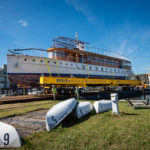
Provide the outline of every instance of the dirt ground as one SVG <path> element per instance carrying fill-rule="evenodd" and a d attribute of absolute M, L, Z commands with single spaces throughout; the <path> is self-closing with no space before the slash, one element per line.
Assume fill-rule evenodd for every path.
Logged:
<path fill-rule="evenodd" d="M 20 115 L 12 117 L 4 118 L 5 119 L 0 119 L 1 122 L 7 123 L 11 125 L 16 128 L 21 136 L 24 137 L 34 133 L 37 132 L 41 131 L 46 130 L 46 126 L 45 121 L 46 114 L 48 110 L 47 110 L 43 109 L 45 110 L 39 110 L 27 113 L 24 115 Z"/>

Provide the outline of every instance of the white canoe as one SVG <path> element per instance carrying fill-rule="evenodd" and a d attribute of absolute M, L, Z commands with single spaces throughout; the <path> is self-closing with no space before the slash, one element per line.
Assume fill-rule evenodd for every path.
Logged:
<path fill-rule="evenodd" d="M 74 110 L 77 104 L 77 100 L 74 98 L 70 99 L 69 99 L 59 103 L 53 106 L 48 112 L 46 116 L 46 129 L 49 131 L 53 129 L 55 127 L 65 118 Z"/>
<path fill-rule="evenodd" d="M 101 113 L 112 109 L 112 102 L 108 100 L 98 100 L 100 101 L 95 101 L 93 105 L 96 112 L 97 113 Z"/>
<path fill-rule="evenodd" d="M 89 113 L 93 110 L 93 107 L 91 103 L 89 102 L 79 102 L 76 108 L 76 114 L 77 118 L 81 118 Z"/>
<path fill-rule="evenodd" d="M 2 122 L 0 122 L 0 148 L 14 148 L 21 147 L 21 143 L 20 138 L 15 128 L 12 126 Z"/>

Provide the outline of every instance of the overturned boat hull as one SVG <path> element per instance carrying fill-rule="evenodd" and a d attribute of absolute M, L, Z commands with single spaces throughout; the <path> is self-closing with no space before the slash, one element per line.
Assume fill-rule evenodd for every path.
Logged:
<path fill-rule="evenodd" d="M 14 127 L 5 123 L 1 122 L 0 123 L 0 148 L 14 148 L 21 147 L 21 143 L 19 135 Z"/>
<path fill-rule="evenodd" d="M 47 131 L 49 131 L 56 127 L 59 123 L 69 115 L 75 108 L 77 104 L 77 100 L 73 98 L 71 99 L 69 99 L 59 103 L 53 106 L 48 112 L 46 116 L 46 127 Z"/>
<path fill-rule="evenodd" d="M 86 115 L 90 113 L 93 109 L 93 107 L 91 103 L 89 102 L 79 102 L 76 108 L 76 114 L 77 118 L 81 118 Z"/>
<path fill-rule="evenodd" d="M 108 100 L 101 100 L 94 102 L 94 104 L 93 105 L 96 112 L 97 113 L 104 113 L 102 112 L 108 111 L 112 109 L 112 102 Z"/>

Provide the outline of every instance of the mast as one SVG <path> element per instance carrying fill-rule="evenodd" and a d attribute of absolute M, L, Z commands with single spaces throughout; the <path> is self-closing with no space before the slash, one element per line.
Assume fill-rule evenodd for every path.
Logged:
<path fill-rule="evenodd" d="M 76 31 L 75 35 L 77 43 L 78 41 L 78 36 Z"/>
<path fill-rule="evenodd" d="M 76 31 L 75 35 L 76 41 L 76 48 L 79 48 L 78 35 Z"/>

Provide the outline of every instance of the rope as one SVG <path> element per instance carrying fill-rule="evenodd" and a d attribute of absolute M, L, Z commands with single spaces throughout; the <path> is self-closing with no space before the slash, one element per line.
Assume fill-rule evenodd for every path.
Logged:
<path fill-rule="evenodd" d="M 60 77 L 59 72 L 58 62 L 56 58 L 56 63 L 57 67 L 58 77 Z"/>
<path fill-rule="evenodd" d="M 48 64 L 47 58 L 45 56 L 46 65 L 47 65 L 50 77 L 51 77 L 51 72 L 50 68 Z"/>

